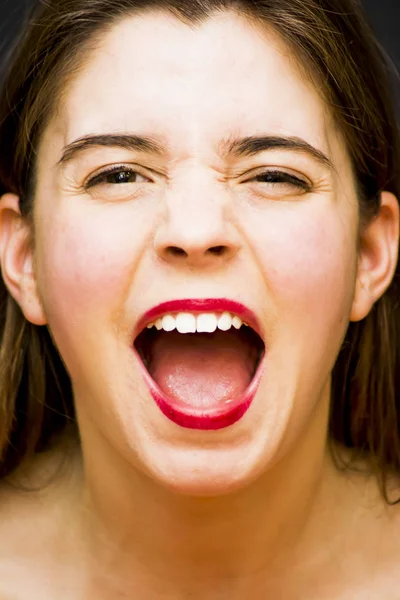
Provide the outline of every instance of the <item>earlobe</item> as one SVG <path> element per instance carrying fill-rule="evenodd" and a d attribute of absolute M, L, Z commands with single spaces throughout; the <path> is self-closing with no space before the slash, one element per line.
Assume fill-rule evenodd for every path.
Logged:
<path fill-rule="evenodd" d="M 19 207 L 19 197 L 13 194 L 4 194 L 0 200 L 0 260 L 2 277 L 9 292 L 19 305 L 27 320 L 36 325 L 46 325 L 46 320 L 38 293 L 33 261 L 33 256 L 30 242 L 31 228 L 22 217 Z"/>
<path fill-rule="evenodd" d="M 360 321 L 367 316 L 373 305 L 384 293 L 390 285 L 395 273 L 398 259 L 399 245 L 399 204 L 397 199 L 391 192 L 382 192 L 381 197 L 381 206 L 378 214 L 364 229 L 361 234 L 356 285 L 350 321 Z"/>

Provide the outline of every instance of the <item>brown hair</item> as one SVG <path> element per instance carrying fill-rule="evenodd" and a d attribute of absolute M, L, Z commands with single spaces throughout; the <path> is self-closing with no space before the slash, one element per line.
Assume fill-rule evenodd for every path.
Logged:
<path fill-rule="evenodd" d="M 6 62 L 7 69 L 0 94 L 0 193 L 11 192 L 19 194 L 22 216 L 32 224 L 35 189 L 35 159 L 41 134 L 70 77 L 75 75 L 88 46 L 119 19 L 148 10 L 166 10 L 194 27 L 216 11 L 233 9 L 274 29 L 295 52 L 306 71 L 318 85 L 346 141 L 359 191 L 360 226 L 372 220 L 379 210 L 381 190 L 391 191 L 400 199 L 400 144 L 390 84 L 388 64 L 357 3 L 351 0 L 145 0 L 40 0 L 35 7 L 16 46 Z M 362 322 L 350 324 L 333 372 L 330 429 L 330 438 L 353 450 L 353 455 L 367 456 L 372 469 L 378 477 L 384 497 L 389 501 L 387 483 L 390 472 L 400 472 L 400 441 L 399 424 L 400 402 L 400 365 L 399 360 L 400 326 L 398 270 L 390 287 Z M 27 456 L 51 447 L 74 417 L 72 390 L 69 377 L 47 327 L 39 327 L 27 322 L 17 304 L 0 280 L 0 455 L 1 459 L 0 476 L 9 476 Z"/>

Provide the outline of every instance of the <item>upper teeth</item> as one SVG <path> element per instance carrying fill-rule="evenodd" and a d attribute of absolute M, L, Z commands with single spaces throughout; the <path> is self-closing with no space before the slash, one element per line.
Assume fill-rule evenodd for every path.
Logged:
<path fill-rule="evenodd" d="M 179 333 L 199 333 L 204 332 L 211 333 L 215 332 L 217 328 L 223 331 L 228 331 L 232 326 L 238 330 L 244 323 L 238 316 L 225 312 L 221 314 L 209 313 L 203 313 L 195 315 L 188 312 L 182 312 L 177 314 L 168 314 L 147 325 L 147 329 L 155 326 L 158 330 L 163 330 L 169 332 L 176 329 Z"/>

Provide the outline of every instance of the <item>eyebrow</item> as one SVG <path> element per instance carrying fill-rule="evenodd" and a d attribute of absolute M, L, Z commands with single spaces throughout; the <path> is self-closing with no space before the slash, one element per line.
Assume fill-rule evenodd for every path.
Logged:
<path fill-rule="evenodd" d="M 126 134 L 100 134 L 96 135 L 89 135 L 81 137 L 64 147 L 61 158 L 57 164 L 64 164 L 76 158 L 79 154 L 92 147 L 118 147 L 124 149 L 159 155 L 161 156 L 167 153 L 167 147 L 150 137 Z"/>
<path fill-rule="evenodd" d="M 238 158 L 246 156 L 253 156 L 272 149 L 283 149 L 301 152 L 307 154 L 329 169 L 335 172 L 335 168 L 328 156 L 305 140 L 295 136 L 284 136 L 263 135 L 259 136 L 248 136 L 240 138 L 234 138 L 230 137 L 223 140 L 218 144 L 218 154 L 222 156 L 234 156 Z M 79 154 L 92 147 L 117 147 L 129 150 L 164 156 L 170 152 L 168 146 L 149 136 L 145 136 L 129 134 L 99 134 L 84 136 L 67 145 L 63 150 L 61 158 L 57 164 L 64 164 L 76 158 Z"/>
<path fill-rule="evenodd" d="M 328 156 L 305 140 L 295 136 L 274 136 L 264 135 L 262 136 L 249 136 L 237 139 L 229 139 L 221 142 L 220 147 L 220 152 L 231 154 L 238 157 L 245 156 L 253 156 L 264 151 L 275 149 L 283 149 L 295 151 L 307 154 L 329 169 L 335 172 L 335 168 Z"/>

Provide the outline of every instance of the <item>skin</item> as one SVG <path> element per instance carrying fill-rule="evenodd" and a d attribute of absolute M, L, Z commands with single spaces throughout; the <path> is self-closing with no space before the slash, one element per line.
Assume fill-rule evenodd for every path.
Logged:
<path fill-rule="evenodd" d="M 359 218 L 355 184 L 346 147 L 324 103 L 275 33 L 262 31 L 232 12 L 212 17 L 195 30 L 166 15 L 153 13 L 121 22 L 105 35 L 69 88 L 40 141 L 34 221 L 36 240 L 35 254 L 27 245 L 29 232 L 19 214 L 17 197 L 5 194 L 0 203 L 0 254 L 4 280 L 29 321 L 49 327 L 73 381 L 82 450 L 75 448 L 68 476 L 40 500 L 43 506 L 57 506 L 41 525 L 40 549 L 30 545 L 42 599 L 63 589 L 64 597 L 129 598 L 231 598 L 354 598 L 354 594 L 373 590 L 372 565 L 380 564 L 373 577 L 378 593 L 391 590 L 391 554 L 395 547 L 390 535 L 398 513 L 384 509 L 371 479 L 337 472 L 326 449 L 331 372 L 349 321 L 363 319 L 391 282 L 396 264 L 399 220 L 397 199 L 384 191 L 380 215 L 363 231 L 359 254 L 357 248 Z M 131 349 L 134 326 L 145 311 L 162 301 L 188 297 L 228 297 L 244 303 L 258 315 L 267 347 L 266 369 L 253 404 L 242 420 L 225 430 L 206 432 L 179 428 L 164 417 L 150 397 Z M 65 147 L 85 135 L 113 133 L 148 135 L 169 146 L 165 156 L 118 148 L 92 147 L 69 162 L 58 164 Z M 222 140 L 260 134 L 300 137 L 330 158 L 332 168 L 305 152 L 275 148 L 252 156 L 236 158 L 222 153 Z M 84 186 L 88 179 L 109 165 L 120 165 L 140 171 L 138 182 Z M 261 172 L 279 169 L 307 183 L 307 189 L 288 183 L 262 183 L 253 178 Z M 32 499 L 25 513 L 35 515 L 38 500 Z M 58 551 L 74 575 L 61 570 Z M 28 515 L 24 522 L 34 538 L 35 526 Z M 43 584 L 50 568 L 55 582 Z M 14 500 L 17 515 L 24 500 Z M 32 562 L 20 560 L 22 572 Z"/>

